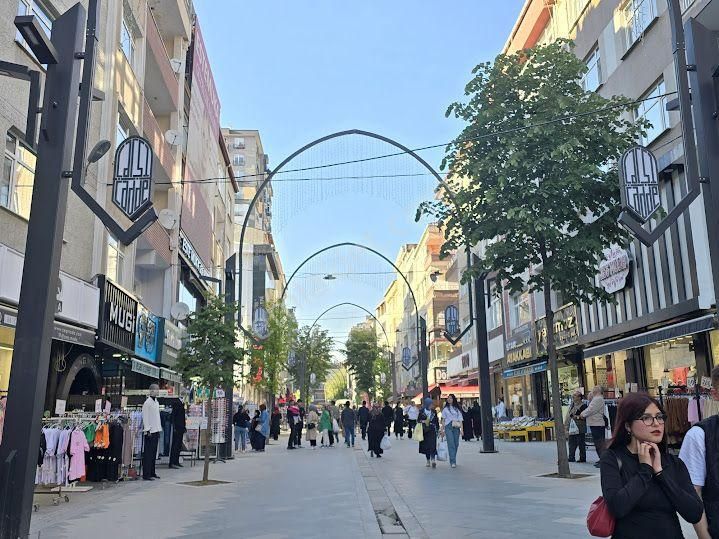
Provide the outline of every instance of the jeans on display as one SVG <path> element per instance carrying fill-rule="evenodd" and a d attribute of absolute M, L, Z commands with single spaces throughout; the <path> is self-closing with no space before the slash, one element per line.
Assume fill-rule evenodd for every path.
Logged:
<path fill-rule="evenodd" d="M 169 455 L 170 453 L 172 427 L 171 414 L 166 412 L 161 412 L 161 420 L 163 432 L 162 433 L 162 442 L 160 454 L 163 455 Z"/>
<path fill-rule="evenodd" d="M 460 436 L 460 428 L 451 426 L 447 426 L 445 429 L 445 433 L 447 441 L 448 450 L 449 456 L 449 461 L 450 465 L 456 464 L 456 457 L 458 449 Z"/>
<path fill-rule="evenodd" d="M 351 443 L 353 447 L 355 443 L 355 433 L 354 426 L 345 426 L 344 429 L 345 444 L 349 447 Z"/>
<path fill-rule="evenodd" d="M 248 428 L 244 428 L 235 426 L 234 429 L 234 447 L 236 452 L 239 449 L 246 450 L 247 439 L 248 433 Z"/>

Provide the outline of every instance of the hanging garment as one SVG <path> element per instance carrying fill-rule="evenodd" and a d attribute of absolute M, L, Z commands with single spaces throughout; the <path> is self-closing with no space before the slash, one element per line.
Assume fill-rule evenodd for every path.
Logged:
<path fill-rule="evenodd" d="M 47 445 L 42 464 L 37 475 L 37 483 L 45 485 L 57 483 L 57 459 L 56 455 L 61 429 L 53 428 L 45 428 L 43 431 Z"/>
<path fill-rule="evenodd" d="M 72 430 L 64 429 L 60 431 L 56 453 L 56 483 L 66 485 L 68 481 L 69 465 L 69 458 L 68 451 Z"/>
<path fill-rule="evenodd" d="M 699 414 L 699 402 L 695 399 L 691 399 L 688 404 L 688 418 L 687 416 L 688 422 L 692 425 L 700 421 Z"/>
<path fill-rule="evenodd" d="M 112 422 L 109 427 L 109 443 L 106 468 L 106 479 L 113 481 L 119 480 L 120 468 L 122 457 L 124 436 L 123 427 L 117 422 Z"/>
<path fill-rule="evenodd" d="M 97 427 L 93 443 L 93 447 L 100 449 L 105 449 L 109 447 L 109 428 L 107 424 L 102 424 Z"/>
<path fill-rule="evenodd" d="M 122 459 L 121 464 L 124 466 L 131 466 L 133 459 L 133 451 L 134 439 L 132 430 L 129 423 L 125 423 L 123 426 L 123 436 L 122 455 Z"/>
<path fill-rule="evenodd" d="M 90 447 L 83 432 L 79 430 L 75 430 L 71 432 L 69 454 L 70 452 L 70 462 L 68 478 L 71 481 L 77 480 L 86 474 L 85 463 L 85 453 L 90 451 Z"/>

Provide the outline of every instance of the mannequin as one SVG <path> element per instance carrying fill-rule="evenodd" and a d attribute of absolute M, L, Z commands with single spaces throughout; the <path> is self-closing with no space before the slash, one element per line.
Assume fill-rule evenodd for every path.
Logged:
<path fill-rule="evenodd" d="M 142 459 L 142 465 L 143 479 L 146 480 L 161 479 L 155 472 L 155 467 L 159 438 L 159 434 L 162 430 L 159 405 L 157 398 L 159 391 L 159 387 L 156 383 L 149 386 L 149 394 L 143 405 L 142 412 L 144 439 L 144 446 Z"/>
<path fill-rule="evenodd" d="M 183 436 L 186 431 L 186 422 L 185 409 L 182 401 L 178 398 L 172 400 L 172 407 L 171 420 L 173 427 L 172 441 L 171 445 L 170 454 L 169 467 L 172 468 L 182 467 L 179 461 L 179 456 L 182 445 Z"/>

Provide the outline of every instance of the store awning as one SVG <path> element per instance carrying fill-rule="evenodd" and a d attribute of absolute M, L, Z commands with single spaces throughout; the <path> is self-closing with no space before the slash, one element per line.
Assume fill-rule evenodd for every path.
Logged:
<path fill-rule="evenodd" d="M 155 365 L 150 364 L 132 357 L 131 371 L 153 378 L 160 379 L 160 368 Z"/>
<path fill-rule="evenodd" d="M 696 319 L 686 321 L 640 334 L 584 349 L 583 354 L 585 358 L 587 358 L 609 354 L 618 351 L 636 348 L 667 340 L 694 334 L 702 332 L 714 328 L 715 315 L 707 315 Z"/>
<path fill-rule="evenodd" d="M 162 367 L 160 369 L 160 377 L 161 379 L 176 383 L 181 383 L 182 379 L 181 375 L 175 371 Z"/>
<path fill-rule="evenodd" d="M 547 370 L 547 361 L 541 361 L 543 362 L 536 363 L 521 367 L 506 370 L 502 372 L 502 376 L 504 379 L 517 377 L 529 375 L 545 371 Z"/>

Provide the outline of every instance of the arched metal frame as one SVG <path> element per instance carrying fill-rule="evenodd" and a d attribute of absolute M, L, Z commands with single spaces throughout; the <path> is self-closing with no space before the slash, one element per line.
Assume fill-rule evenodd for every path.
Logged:
<path fill-rule="evenodd" d="M 313 141 L 294 152 L 284 160 L 273 170 L 269 174 L 260 185 L 249 205 L 242 225 L 238 249 L 239 254 L 238 281 L 238 302 L 239 308 L 237 317 L 239 329 L 254 342 L 259 342 L 256 336 L 242 325 L 242 306 L 243 260 L 244 238 L 251 214 L 258 200 L 266 187 L 276 174 L 280 172 L 284 166 L 296 157 L 314 146 L 335 138 L 352 135 L 360 135 L 383 141 L 399 149 L 404 153 L 412 157 L 429 171 L 441 186 L 456 209 L 459 216 L 463 216 L 463 212 L 449 186 L 431 166 L 415 152 L 396 141 L 378 134 L 358 129 L 352 129 L 331 134 L 320 138 Z M 473 325 L 475 316 L 470 315 L 474 312 L 473 305 L 472 285 L 470 281 L 468 285 L 468 291 L 470 319 L 469 325 L 457 336 L 450 336 L 445 331 L 445 337 L 455 345 Z M 471 246 L 465 220 L 461 219 L 462 226 L 466 240 L 465 248 L 467 259 L 467 267 L 471 267 Z"/>
<path fill-rule="evenodd" d="M 365 308 L 357 304 L 350 302 L 344 302 L 333 305 L 321 313 L 314 321 L 310 327 L 310 333 L 315 326 L 322 317 L 329 312 L 339 307 L 344 306 L 352 306 L 357 308 L 365 312 L 375 320 L 382 330 L 387 342 L 388 349 L 391 350 L 392 347 L 389 339 L 385 329 L 383 325 L 379 320 L 372 312 Z"/>

